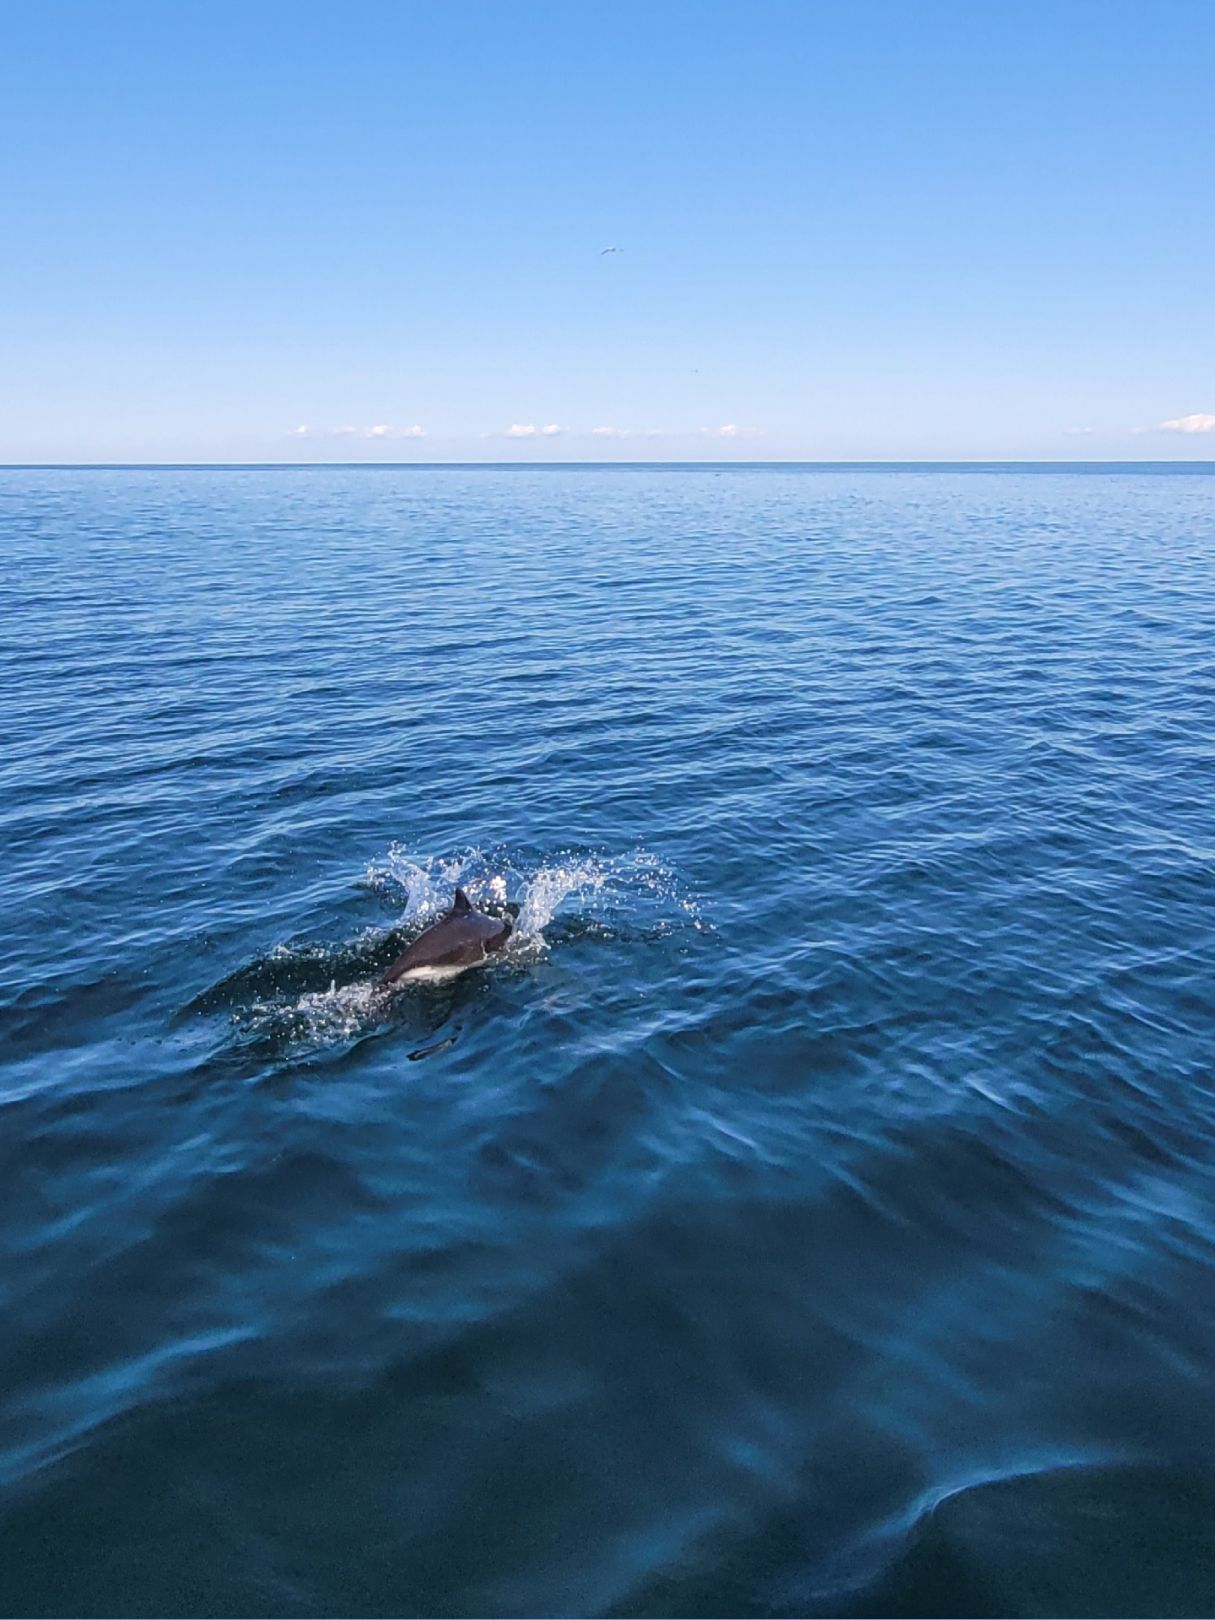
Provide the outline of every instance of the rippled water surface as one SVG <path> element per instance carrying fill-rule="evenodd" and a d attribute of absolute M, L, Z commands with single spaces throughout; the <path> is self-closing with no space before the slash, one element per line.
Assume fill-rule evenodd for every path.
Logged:
<path fill-rule="evenodd" d="M 7 1614 L 1210 1614 L 1215 1612 L 1215 1105 L 1211 1046 L 1215 920 L 1215 478 L 1185 472 L 736 468 L 0 471 L 0 892 L 4 901 L 0 1142 L 0 1611 Z M 519 916 L 510 950 L 483 971 L 383 998 L 374 979 L 461 882 L 480 906 Z"/>

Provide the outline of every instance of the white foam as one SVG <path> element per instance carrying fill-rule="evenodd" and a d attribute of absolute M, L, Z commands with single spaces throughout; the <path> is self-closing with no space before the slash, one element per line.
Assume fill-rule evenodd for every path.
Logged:
<path fill-rule="evenodd" d="M 375 983 L 360 982 L 339 987 L 332 981 L 327 990 L 304 992 L 288 1003 L 258 1000 L 237 1020 L 254 1033 L 288 1035 L 291 1039 L 310 1044 L 327 1045 L 357 1037 L 382 1016 L 383 995 Z"/>

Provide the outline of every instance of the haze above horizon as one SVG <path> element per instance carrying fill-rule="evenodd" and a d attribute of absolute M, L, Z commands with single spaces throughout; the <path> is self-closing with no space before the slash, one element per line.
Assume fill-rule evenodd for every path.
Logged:
<path fill-rule="evenodd" d="M 1002 10 L 929 0 L 918 6 L 618 4 L 609 14 L 553 5 L 364 6 L 355 22 L 278 3 L 166 8 L 145 1 L 10 7 L 1 104 L 9 250 L 0 261 L 0 462 L 1143 461 L 1215 459 L 1215 344 L 1204 316 L 1215 227 L 1206 147 L 1192 132 L 1205 104 L 1215 11 L 1189 0 L 1149 8 L 1035 1 Z"/>

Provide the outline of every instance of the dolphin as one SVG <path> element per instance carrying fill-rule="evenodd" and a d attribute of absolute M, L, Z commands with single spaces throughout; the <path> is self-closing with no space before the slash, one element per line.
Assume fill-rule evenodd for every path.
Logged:
<path fill-rule="evenodd" d="M 513 927 L 511 920 L 499 920 L 474 910 L 463 890 L 457 887 L 451 908 L 445 915 L 426 928 L 390 966 L 378 982 L 380 988 L 395 989 L 405 980 L 445 978 L 480 964 L 506 944 Z"/>

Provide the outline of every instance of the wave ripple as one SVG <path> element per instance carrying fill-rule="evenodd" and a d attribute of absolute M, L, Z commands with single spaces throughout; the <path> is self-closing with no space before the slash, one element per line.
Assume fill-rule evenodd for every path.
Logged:
<path fill-rule="evenodd" d="M 1215 1336 L 1211 944 L 1215 939 L 1215 537 L 1208 476 L 1188 472 L 740 468 L 0 471 L 3 897 L 0 1112 L 0 1612 L 27 1614 L 942 1614 L 1215 1613 L 1210 1358 Z M 511 949 L 483 970 L 385 999 L 373 987 L 396 951 L 449 903 L 456 884 L 516 924 Z"/>

